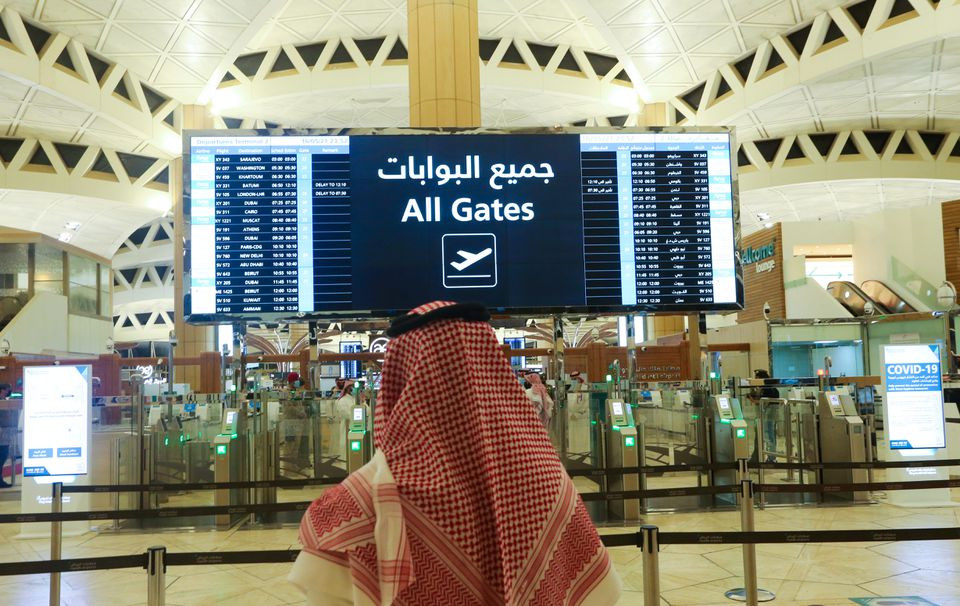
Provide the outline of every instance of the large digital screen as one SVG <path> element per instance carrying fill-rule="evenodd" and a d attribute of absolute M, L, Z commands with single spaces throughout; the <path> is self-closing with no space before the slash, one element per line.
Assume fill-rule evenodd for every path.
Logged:
<path fill-rule="evenodd" d="M 448 132 L 396 129 L 378 132 L 271 134 L 267 131 L 188 131 L 185 135 L 185 204 L 189 233 L 186 311 L 192 322 L 345 315 L 392 315 L 432 300 L 479 301 L 499 313 L 543 311 L 700 311 L 740 309 L 743 302 L 742 278 L 737 254 L 738 212 L 730 133 L 617 129 L 544 132 Z"/>
<path fill-rule="evenodd" d="M 45 476 L 84 475 L 88 473 L 89 444 L 89 412 L 92 407 L 92 371 L 90 365 L 78 366 L 28 366 L 23 368 L 24 394 L 24 421 L 23 472 L 25 477 Z"/>
<path fill-rule="evenodd" d="M 883 400 L 885 425 L 890 450 L 933 449 L 946 447 L 940 349 L 937 344 L 912 344 L 908 345 L 883 345 L 883 355 L 885 396 Z"/>

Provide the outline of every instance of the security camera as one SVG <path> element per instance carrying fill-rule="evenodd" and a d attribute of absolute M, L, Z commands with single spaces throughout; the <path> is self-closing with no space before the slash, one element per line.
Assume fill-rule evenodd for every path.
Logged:
<path fill-rule="evenodd" d="M 112 338 L 108 337 L 105 344 L 105 349 L 106 353 L 110 354 L 114 353 L 115 348 L 114 347 L 114 341 Z"/>
<path fill-rule="evenodd" d="M 646 352 L 647 350 L 647 346 L 641 346 L 640 348 L 641 352 Z"/>
<path fill-rule="evenodd" d="M 169 335 L 169 343 L 171 347 L 176 347 L 178 343 L 178 340 L 175 332 L 170 330 Z"/>
<path fill-rule="evenodd" d="M 764 302 L 762 312 L 763 310 L 763 315 L 764 319 L 769 320 L 772 309 L 770 304 L 768 303 L 770 302 Z"/>

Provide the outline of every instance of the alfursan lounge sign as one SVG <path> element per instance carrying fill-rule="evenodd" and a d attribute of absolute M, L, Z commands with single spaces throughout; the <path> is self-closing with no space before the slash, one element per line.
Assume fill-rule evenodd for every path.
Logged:
<path fill-rule="evenodd" d="M 741 252 L 742 264 L 747 265 L 756 263 L 756 273 L 762 273 L 772 271 L 775 266 L 775 259 L 771 258 L 775 255 L 775 241 L 771 241 L 769 244 L 758 248 L 748 247 Z"/>

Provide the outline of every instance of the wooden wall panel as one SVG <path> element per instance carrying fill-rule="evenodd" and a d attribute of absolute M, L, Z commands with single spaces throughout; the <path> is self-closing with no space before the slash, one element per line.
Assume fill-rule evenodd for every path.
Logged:
<path fill-rule="evenodd" d="M 960 285 L 960 200 L 941 203 L 941 210 L 943 229 L 944 259 L 946 279 L 956 285 Z"/>
<path fill-rule="evenodd" d="M 758 263 L 745 264 L 743 268 L 745 293 L 745 309 L 738 314 L 738 323 L 751 322 L 763 319 L 763 306 L 766 301 L 771 306 L 770 319 L 782 319 L 786 317 L 786 311 L 783 272 L 783 258 L 781 226 L 779 223 L 770 228 L 761 230 L 743 238 L 741 244 L 741 254 L 749 247 L 757 249 L 774 242 L 774 255 L 772 259 L 776 266 L 770 271 L 758 274 L 756 270 Z"/>

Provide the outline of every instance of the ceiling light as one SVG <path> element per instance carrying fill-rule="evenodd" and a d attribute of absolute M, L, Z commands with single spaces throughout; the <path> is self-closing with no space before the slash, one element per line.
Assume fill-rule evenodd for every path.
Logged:
<path fill-rule="evenodd" d="M 68 242 L 72 239 L 73 235 L 71 232 L 65 232 L 67 231 L 60 233 L 58 239 L 63 242 Z"/>
<path fill-rule="evenodd" d="M 79 229 L 81 227 L 81 223 L 76 221 L 66 222 L 65 227 L 66 229 L 75 231 Z"/>
<path fill-rule="evenodd" d="M 765 213 L 761 212 L 756 214 L 758 221 L 767 221 L 771 218 L 770 217 L 769 213 Z"/>
<path fill-rule="evenodd" d="M 768 222 L 764 223 L 764 225 L 765 228 L 770 228 L 774 226 L 774 223 L 772 222 Z"/>

